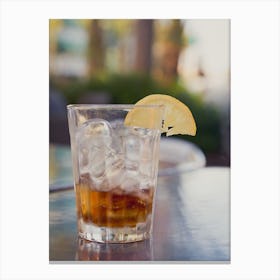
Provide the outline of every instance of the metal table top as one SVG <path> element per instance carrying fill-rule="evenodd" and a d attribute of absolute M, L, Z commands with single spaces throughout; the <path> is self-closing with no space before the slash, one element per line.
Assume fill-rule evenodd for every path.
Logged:
<path fill-rule="evenodd" d="M 93 262 L 100 261 L 113 262 L 117 261 L 156 262 L 217 262 L 228 263 L 230 259 L 230 169 L 223 167 L 209 167 L 199 169 L 195 171 L 159 177 L 156 195 L 156 201 L 153 236 L 151 240 L 124 244 L 104 244 L 85 241 L 77 237 L 75 195 L 73 189 L 54 192 L 50 192 L 49 201 L 50 214 L 49 219 L 49 259 L 51 263 L 60 261 L 67 262 L 89 261 Z"/>

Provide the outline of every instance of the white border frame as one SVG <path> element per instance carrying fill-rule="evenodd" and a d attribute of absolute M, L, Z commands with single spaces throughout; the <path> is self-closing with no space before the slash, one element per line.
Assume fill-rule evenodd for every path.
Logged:
<path fill-rule="evenodd" d="M 176 0 L 172 1 L 48 1 L 2 0 L 0 12 L 1 28 L 1 112 L 1 237 L 1 279 L 111 279 L 141 279 L 151 277 L 155 279 L 279 279 L 279 152 L 279 9 L 279 2 L 275 0 L 257 1 L 180 1 Z M 231 127 L 232 172 L 231 176 L 232 212 L 231 225 L 232 247 L 231 264 L 226 265 L 53 265 L 48 263 L 48 161 L 48 18 L 231 18 L 231 65 L 232 73 L 231 110 L 232 114 Z"/>

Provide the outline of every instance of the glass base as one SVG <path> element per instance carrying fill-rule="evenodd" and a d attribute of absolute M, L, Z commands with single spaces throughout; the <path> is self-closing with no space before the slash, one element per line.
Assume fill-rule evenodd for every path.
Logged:
<path fill-rule="evenodd" d="M 91 241 L 99 242 L 104 243 L 126 243 L 139 241 L 151 238 L 151 232 L 150 230 L 151 226 L 150 222 L 143 223 L 139 223 L 134 227 L 108 228 L 110 227 L 100 227 L 92 223 L 87 223 L 80 219 L 78 223 L 79 225 L 79 236 L 84 239 Z"/>

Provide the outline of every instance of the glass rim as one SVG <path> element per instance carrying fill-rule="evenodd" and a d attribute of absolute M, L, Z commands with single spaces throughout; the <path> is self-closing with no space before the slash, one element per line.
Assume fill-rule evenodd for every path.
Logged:
<path fill-rule="evenodd" d="M 94 109 L 101 109 L 99 110 L 106 109 L 112 109 L 121 110 L 137 108 L 162 108 L 165 106 L 161 104 L 138 105 L 136 104 L 69 104 L 66 106 L 68 110 L 73 109 L 79 109 L 83 110 Z"/>

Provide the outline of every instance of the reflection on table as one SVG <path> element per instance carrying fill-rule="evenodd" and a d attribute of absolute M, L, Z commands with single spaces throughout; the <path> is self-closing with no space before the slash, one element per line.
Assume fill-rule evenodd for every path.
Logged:
<path fill-rule="evenodd" d="M 124 244 L 101 244 L 82 240 L 77 237 L 75 206 L 75 195 L 73 189 L 53 192 L 50 193 L 50 261 L 161 261 L 170 261 L 221 262 L 230 262 L 230 186 L 229 182 L 230 168 L 210 167 L 212 168 L 203 168 L 190 172 L 175 173 L 171 175 L 159 177 L 157 189 L 153 238 L 147 241 Z"/>
<path fill-rule="evenodd" d="M 120 244 L 100 243 L 87 241 L 81 238 L 77 238 L 77 244 L 75 260 L 80 261 L 149 261 L 153 260 L 153 255 L 152 240 L 148 239 L 143 241 L 135 242 Z"/>

